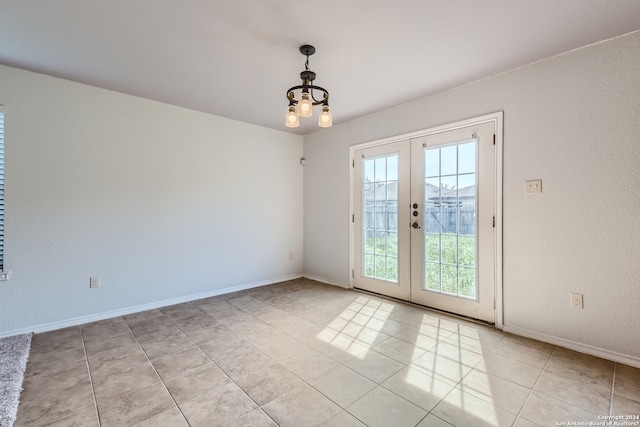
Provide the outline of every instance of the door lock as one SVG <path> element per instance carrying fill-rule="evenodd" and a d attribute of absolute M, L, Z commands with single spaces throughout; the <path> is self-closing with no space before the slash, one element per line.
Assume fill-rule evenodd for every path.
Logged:
<path fill-rule="evenodd" d="M 421 228 L 419 224 L 417 223 L 419 222 L 413 222 L 411 226 L 411 227 L 415 229 L 419 229 Z"/>

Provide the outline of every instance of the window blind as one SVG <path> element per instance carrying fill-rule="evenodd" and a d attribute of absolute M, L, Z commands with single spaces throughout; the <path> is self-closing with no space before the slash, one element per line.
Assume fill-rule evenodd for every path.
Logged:
<path fill-rule="evenodd" d="M 0 112 L 0 271 L 3 271 L 4 267 L 4 113 Z"/>

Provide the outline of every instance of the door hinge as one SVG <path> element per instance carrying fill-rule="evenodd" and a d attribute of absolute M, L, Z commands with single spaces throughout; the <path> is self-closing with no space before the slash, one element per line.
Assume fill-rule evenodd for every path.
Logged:
<path fill-rule="evenodd" d="M 352 214 L 352 221 L 354 224 L 355 220 L 355 216 L 356 215 Z"/>
<path fill-rule="evenodd" d="M 493 216 L 492 225 L 494 229 L 495 227 L 495 216 Z"/>
<path fill-rule="evenodd" d="M 355 278 L 355 270 L 352 269 L 352 278 Z"/>
<path fill-rule="evenodd" d="M 355 165 L 355 159 L 353 159 L 352 162 L 352 166 L 354 169 Z"/>
<path fill-rule="evenodd" d="M 496 143 L 496 136 L 494 133 L 493 138 L 493 145 L 497 144 Z"/>
<path fill-rule="evenodd" d="M 495 310 L 496 306 L 496 300 L 494 297 L 493 307 Z"/>

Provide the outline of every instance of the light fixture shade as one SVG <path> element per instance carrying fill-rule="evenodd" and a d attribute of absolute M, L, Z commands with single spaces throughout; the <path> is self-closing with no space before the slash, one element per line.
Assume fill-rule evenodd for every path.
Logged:
<path fill-rule="evenodd" d="M 300 100 L 298 103 L 297 114 L 301 117 L 311 117 L 313 113 L 313 105 L 310 99 L 309 93 L 303 92 Z"/>
<path fill-rule="evenodd" d="M 332 125 L 332 118 L 329 106 L 327 105 L 326 105 L 322 107 L 322 111 L 319 117 L 319 119 L 318 123 L 319 127 L 331 127 Z"/>
<path fill-rule="evenodd" d="M 308 45 L 302 45 L 299 49 L 300 53 L 306 56 L 305 69 L 300 74 L 301 84 L 290 87 L 286 92 L 286 96 L 289 103 L 285 124 L 288 127 L 299 127 L 299 118 L 313 117 L 313 110 L 314 106 L 321 105 L 322 111 L 318 121 L 320 127 L 332 127 L 332 118 L 329 107 L 329 93 L 325 88 L 315 85 L 316 73 L 309 69 L 309 56 L 315 54 L 315 47 Z M 296 99 L 299 93 L 300 98 Z"/>
<path fill-rule="evenodd" d="M 300 126 L 299 125 L 299 119 L 294 106 L 289 106 L 288 109 L 286 116 L 286 121 L 285 123 L 287 127 L 291 127 L 291 128 Z"/>

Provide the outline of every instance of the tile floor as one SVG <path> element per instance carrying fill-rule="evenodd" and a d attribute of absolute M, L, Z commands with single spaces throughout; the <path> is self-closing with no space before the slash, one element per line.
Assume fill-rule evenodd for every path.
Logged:
<path fill-rule="evenodd" d="M 640 414 L 640 370 L 542 343 L 506 334 L 491 328 L 377 297 L 301 279 L 41 334 L 34 335 L 16 426 L 208 426 L 431 426 L 553 426 L 572 421 L 598 421 L 601 416 Z"/>

